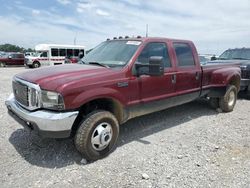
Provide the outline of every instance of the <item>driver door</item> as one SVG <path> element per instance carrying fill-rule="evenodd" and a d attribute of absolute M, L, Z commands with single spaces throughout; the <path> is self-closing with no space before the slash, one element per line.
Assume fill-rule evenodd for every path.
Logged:
<path fill-rule="evenodd" d="M 146 45 L 139 56 L 138 57 L 137 61 L 143 64 L 148 64 L 149 62 L 149 58 L 152 56 L 161 56 L 163 57 L 164 67 L 164 75 L 162 76 L 153 76 L 143 75 L 139 77 L 138 76 L 138 81 L 140 93 L 140 101 L 146 104 L 150 104 L 152 102 L 160 101 L 168 98 L 174 94 L 175 92 L 175 82 L 174 84 L 172 80 L 174 73 L 175 75 L 175 69 L 172 62 L 170 57 L 167 43 L 161 42 L 151 42 Z"/>
<path fill-rule="evenodd" d="M 50 65 L 50 62 L 48 57 L 48 53 L 49 52 L 45 51 L 40 54 L 40 58 L 39 58 L 41 63 L 41 67 L 43 65 Z"/>

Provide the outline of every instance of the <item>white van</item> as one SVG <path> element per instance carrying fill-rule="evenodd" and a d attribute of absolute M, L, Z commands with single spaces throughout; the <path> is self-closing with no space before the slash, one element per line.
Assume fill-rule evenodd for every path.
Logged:
<path fill-rule="evenodd" d="M 33 55 L 25 58 L 25 63 L 28 67 L 32 68 L 37 68 L 41 66 L 47 66 L 64 64 L 65 62 L 65 58 L 70 59 L 74 59 L 78 58 L 79 53 L 83 53 L 84 56 L 85 54 L 85 48 L 84 46 L 76 45 L 67 45 L 49 44 L 39 44 L 35 46 L 35 51 L 37 52 Z"/>

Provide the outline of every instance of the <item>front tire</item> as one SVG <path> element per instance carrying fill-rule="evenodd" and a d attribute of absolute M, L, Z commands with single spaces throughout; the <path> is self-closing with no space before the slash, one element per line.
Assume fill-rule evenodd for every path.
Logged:
<path fill-rule="evenodd" d="M 234 107 L 236 103 L 237 97 L 237 89 L 234 85 L 230 85 L 227 90 L 225 94 L 222 98 L 219 99 L 219 105 L 222 111 L 227 112 L 229 112 L 233 111 Z"/>
<path fill-rule="evenodd" d="M 36 61 L 33 63 L 33 68 L 39 68 L 40 67 L 40 63 Z"/>
<path fill-rule="evenodd" d="M 114 150 L 119 134 L 119 125 L 117 120 L 113 114 L 107 111 L 95 111 L 91 113 L 81 122 L 74 139 L 75 145 L 78 151 L 82 154 L 84 158 L 90 161 L 97 160 L 106 156 Z"/>

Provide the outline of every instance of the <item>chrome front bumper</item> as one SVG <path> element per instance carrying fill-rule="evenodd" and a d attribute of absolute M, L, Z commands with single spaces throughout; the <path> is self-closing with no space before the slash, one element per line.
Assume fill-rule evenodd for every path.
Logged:
<path fill-rule="evenodd" d="M 11 94 L 9 98 L 5 101 L 5 103 L 10 113 L 9 114 L 20 123 L 27 128 L 28 128 L 37 132 L 40 136 L 49 137 L 60 138 L 69 137 L 71 133 L 71 129 L 76 118 L 79 112 L 78 111 L 68 112 L 56 112 L 44 110 L 33 111 L 29 111 L 27 110 L 22 107 L 16 102 L 13 94 Z"/>

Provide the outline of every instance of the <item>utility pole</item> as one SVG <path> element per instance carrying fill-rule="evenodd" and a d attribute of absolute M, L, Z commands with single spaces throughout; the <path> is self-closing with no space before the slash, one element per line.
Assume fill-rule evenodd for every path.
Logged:
<path fill-rule="evenodd" d="M 148 24 L 146 24 L 146 37 L 148 37 Z"/>

